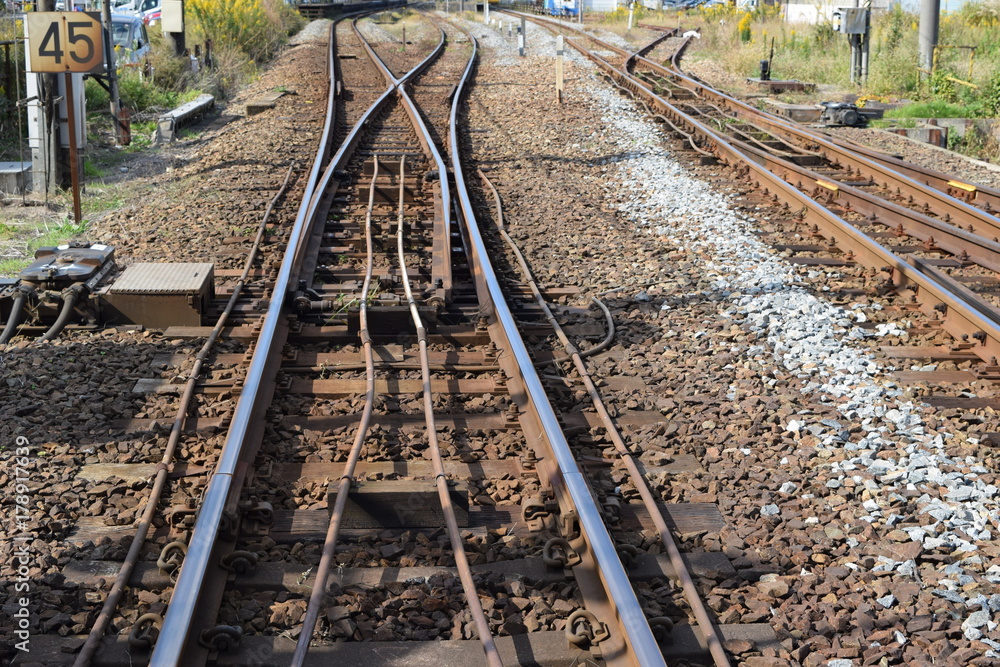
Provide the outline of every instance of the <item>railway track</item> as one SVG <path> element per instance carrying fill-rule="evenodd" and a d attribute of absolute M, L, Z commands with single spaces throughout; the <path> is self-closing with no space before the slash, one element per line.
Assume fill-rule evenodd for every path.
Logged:
<path fill-rule="evenodd" d="M 849 150 L 844 143 L 788 123 L 711 89 L 680 72 L 678 63 L 684 47 L 677 48 L 673 70 L 557 22 L 533 18 L 548 29 L 576 34 L 581 41 L 567 42 L 593 61 L 611 81 L 638 99 L 679 138 L 708 161 L 720 160 L 734 169 L 737 178 L 750 180 L 764 200 L 780 207 L 802 228 L 801 236 L 825 240 L 825 244 L 786 244 L 786 249 L 820 253 L 836 247 L 848 263 L 856 262 L 884 274 L 885 279 L 901 289 L 920 290 L 919 307 L 924 313 L 939 318 L 947 331 L 961 341 L 977 341 L 969 348 L 990 368 L 1000 356 L 1000 323 L 993 302 L 993 255 L 1000 247 L 991 237 L 1000 222 L 990 212 L 995 191 L 912 165 L 899 172 L 900 160 L 887 156 L 875 156 L 869 149 Z M 614 53 L 621 64 L 616 66 L 582 43 L 595 42 L 601 51 Z M 987 295 L 984 299 L 969 288 L 978 286 Z M 977 264 L 973 270 L 961 273 L 968 264 Z M 981 208 L 967 201 L 975 195 Z"/>
<path fill-rule="evenodd" d="M 471 65 L 477 42 L 451 25 L 427 22 L 417 34 L 438 36 L 404 57 L 393 40 L 369 47 L 394 64 L 385 72 L 365 55 L 369 52 L 350 20 L 336 26 L 332 117 L 312 171 L 310 189 L 294 232 L 260 222 L 272 242 L 288 244 L 287 264 L 267 257 L 232 309 L 181 420 L 177 460 L 151 473 L 170 481 L 128 583 L 92 664 L 309 664 L 343 659 L 382 664 L 475 661 L 574 663 L 595 659 L 617 664 L 655 664 L 658 659 L 728 662 L 722 651 L 805 657 L 818 643 L 778 644 L 768 624 L 791 628 L 782 597 L 799 584 L 771 569 L 755 590 L 740 582 L 759 567 L 751 548 L 779 519 L 761 516 L 753 533 L 719 538 L 687 501 L 721 492 L 662 444 L 691 435 L 685 420 L 695 418 L 705 432 L 732 419 L 747 461 L 760 441 L 789 442 L 785 425 L 794 430 L 793 461 L 810 437 L 795 420 L 841 419 L 826 405 L 772 414 L 767 382 L 792 387 L 795 375 L 767 369 L 752 397 L 733 387 L 730 408 L 709 403 L 710 379 L 694 373 L 663 386 L 654 411 L 619 377 L 589 379 L 589 367 L 615 368 L 607 351 L 617 323 L 652 325 L 661 316 L 606 289 L 612 302 L 569 306 L 581 293 L 572 283 L 547 286 L 527 270 L 560 242 L 529 239 L 516 246 L 526 212 L 497 194 L 506 187 L 492 171 L 474 174 L 455 155 L 477 137 L 454 125 L 455 105 L 441 101 Z M 748 213 L 761 217 L 761 235 L 794 261 L 829 273 L 835 303 L 848 304 L 860 294 L 878 294 L 896 319 L 909 316 L 910 345 L 896 348 L 896 358 L 938 360 L 954 373 L 978 382 L 992 377 L 977 328 L 964 340 L 946 340 L 941 326 L 961 333 L 961 320 L 946 321 L 952 306 L 924 308 L 925 284 L 916 293 L 898 272 L 870 271 L 811 226 L 822 211 L 796 216 L 805 200 L 778 191 L 777 181 L 750 169 L 771 191 L 721 171 L 708 139 L 675 119 L 677 147 L 693 169 L 744 195 Z M 98 509 L 74 539 L 92 539 L 92 560 L 63 567 L 64 578 L 91 586 L 90 605 L 104 601 L 132 531 L 126 511 L 113 529 Z M 831 531 L 818 538 L 808 521 L 794 540 L 780 534 L 769 549 L 782 566 L 822 567 Z M 836 639 L 826 657 L 862 657 L 838 610 L 819 633 Z M 973 266 L 896 236 L 933 271 Z M 70 662 L 84 639 L 50 635 L 50 663 Z M 200 375 L 187 354 L 160 354 L 156 362 L 183 379 Z M 694 453 L 716 463 L 733 451 L 727 437 Z M 912 530 L 910 500 L 889 499 L 903 529 Z M 878 229 L 825 195 L 820 208 Z M 649 75 L 637 85 L 663 97 L 672 84 Z M 166 336 L 206 336 L 208 327 L 195 327 Z M 145 481 L 111 481 L 113 494 Z M 146 385 L 180 393 L 177 380 Z M 975 401 L 959 395 L 951 403 L 975 411 Z M 665 302 L 679 307 L 689 298 L 680 291 Z M 777 503 L 784 492 L 771 488 L 762 497 Z M 501 276 L 494 278 L 483 260 L 488 254 Z M 260 321 L 259 313 L 280 313 L 277 322 Z M 709 130 L 726 123 L 699 116 Z M 871 528 L 848 534 L 874 540 Z M 968 275 L 989 275 L 976 265 Z M 442 504 L 458 509 L 451 519 Z"/>
<path fill-rule="evenodd" d="M 209 336 L 194 366 L 177 354 L 160 359 L 189 378 L 164 458 L 124 568 L 99 560 L 71 564 L 64 574 L 79 583 L 116 582 L 74 664 L 316 664 L 335 658 L 374 664 L 411 664 L 414 657 L 452 664 L 460 659 L 512 665 L 536 659 L 556 665 L 591 659 L 622 665 L 663 665 L 663 649 L 689 659 L 710 650 L 717 664 L 728 664 L 721 641 L 666 521 L 684 526 L 683 510 L 667 516 L 646 482 L 639 449 L 620 433 L 569 334 L 582 327 L 563 327 L 545 300 L 555 298 L 525 272 L 511 297 L 494 276 L 457 152 L 456 111 L 476 54 L 475 39 L 452 25 L 427 22 L 441 36 L 435 47 L 411 51 L 407 62 L 394 49 L 390 70 L 353 21 L 340 21 L 332 32 L 330 116 L 295 226 L 287 232 L 283 260 L 271 263 L 263 285 L 240 297 L 255 259 L 250 258 L 215 329 L 174 330 L 174 335 Z M 630 505 L 617 500 L 618 490 L 594 483 L 563 431 L 597 426 L 613 445 L 614 467 L 627 471 Z M 556 416 L 535 365 L 574 367 L 594 404 L 593 416 Z M 636 524 L 653 528 L 667 556 L 646 556 L 632 546 Z M 209 425 L 210 411 L 189 420 L 191 407 L 210 404 L 205 395 L 232 397 L 236 405 Z M 533 336 L 557 336 L 565 350 L 529 354 L 517 326 Z M 190 462 L 174 461 L 192 446 L 183 434 L 193 427 L 208 456 Z M 250 342 L 243 354 L 212 350 L 215 339 L 242 337 Z M 675 577 L 678 589 L 641 583 L 643 604 L 629 581 Z M 647 610 L 673 608 L 666 617 Z M 350 133 L 338 124 L 354 119 Z M 265 215 L 258 238 L 269 231 Z M 372 66 L 359 63 L 362 49 Z"/>

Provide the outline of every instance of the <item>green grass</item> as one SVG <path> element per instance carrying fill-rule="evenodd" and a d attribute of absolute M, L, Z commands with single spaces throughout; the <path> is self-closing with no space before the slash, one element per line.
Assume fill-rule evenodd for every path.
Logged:
<path fill-rule="evenodd" d="M 86 228 L 86 222 L 77 225 L 69 221 L 65 221 L 57 226 L 49 227 L 36 223 L 35 227 L 29 231 L 26 227 L 20 228 L 21 233 L 28 231 L 29 235 L 27 242 L 27 256 L 22 258 L 12 258 L 0 260 L 0 276 L 15 276 L 33 261 L 35 251 L 42 247 L 59 245 L 84 232 Z M 30 236 L 31 232 L 35 236 Z"/>
<path fill-rule="evenodd" d="M 939 100 L 932 100 L 924 102 L 917 102 L 886 111 L 885 117 L 890 118 L 962 118 L 969 117 L 969 111 L 966 107 Z"/>
<path fill-rule="evenodd" d="M 90 160 L 85 158 L 83 169 L 83 175 L 86 180 L 96 180 L 104 177 L 105 173 L 100 169 Z"/>
<path fill-rule="evenodd" d="M 897 128 L 916 128 L 916 121 L 912 118 L 904 118 L 897 120 L 880 119 L 871 121 L 870 126 L 874 128 L 888 128 L 892 127 Z"/>

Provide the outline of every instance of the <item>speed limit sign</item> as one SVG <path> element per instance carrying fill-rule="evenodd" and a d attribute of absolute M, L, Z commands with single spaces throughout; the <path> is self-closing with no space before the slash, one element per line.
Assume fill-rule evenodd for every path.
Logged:
<path fill-rule="evenodd" d="M 99 12 L 28 12 L 26 16 L 30 49 L 29 58 L 31 71 L 53 73 L 95 73 L 104 71 L 103 32 Z"/>

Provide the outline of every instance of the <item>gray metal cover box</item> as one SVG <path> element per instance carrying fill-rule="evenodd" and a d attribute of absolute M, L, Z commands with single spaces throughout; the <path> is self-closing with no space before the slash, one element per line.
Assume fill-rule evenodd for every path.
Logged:
<path fill-rule="evenodd" d="M 128 267 L 104 293 L 104 304 L 107 308 L 105 320 L 109 323 L 132 323 L 154 328 L 165 328 L 171 326 L 200 326 L 203 314 L 214 298 L 214 265 L 210 263 L 137 263 Z"/>
<path fill-rule="evenodd" d="M 866 32 L 867 16 L 867 9 L 863 8 L 838 8 L 837 10 L 841 15 L 841 22 L 839 31 L 845 34 L 863 34 Z"/>
<path fill-rule="evenodd" d="M 161 28 L 163 32 L 176 33 L 180 33 L 184 32 L 184 5 L 182 0 L 163 0 L 161 12 Z"/>

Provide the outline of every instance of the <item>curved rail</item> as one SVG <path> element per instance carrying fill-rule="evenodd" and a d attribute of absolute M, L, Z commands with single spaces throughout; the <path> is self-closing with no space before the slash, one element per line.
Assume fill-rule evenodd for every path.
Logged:
<path fill-rule="evenodd" d="M 857 261 L 886 273 L 889 280 L 900 288 L 910 286 L 920 291 L 920 307 L 922 311 L 940 320 L 944 329 L 956 338 L 976 340 L 978 344 L 969 350 L 988 363 L 1000 356 L 1000 319 L 993 308 L 941 273 L 905 260 L 889 250 L 818 202 L 808 197 L 779 176 L 755 161 L 749 154 L 703 123 L 687 114 L 659 95 L 644 81 L 613 66 L 572 39 L 567 38 L 567 43 L 594 62 L 617 85 L 641 97 L 661 113 L 687 126 L 703 140 L 711 144 L 724 162 L 741 167 L 747 177 L 756 182 L 766 196 L 771 196 L 799 212 L 803 220 L 815 224 L 827 238 L 835 238 L 838 246 L 846 252 L 852 253 Z M 617 53 L 625 52 L 583 32 L 586 37 Z M 552 23 L 542 19 L 528 17 L 540 23 Z"/>
<path fill-rule="evenodd" d="M 848 141 L 813 128 L 797 125 L 775 115 L 749 107 L 771 121 L 782 123 L 792 129 L 812 135 L 829 142 L 847 154 L 860 154 L 897 172 L 953 197 L 966 201 L 981 201 L 985 212 L 990 215 L 993 209 L 1000 209 L 1000 190 L 963 179 L 957 179 L 951 175 L 926 167 L 907 162 L 899 158 L 865 146 Z M 689 37 L 671 58 L 671 65 L 674 70 L 691 81 L 705 87 L 703 82 L 693 75 L 684 71 L 679 63 L 691 41 Z"/>
<path fill-rule="evenodd" d="M 722 644 L 722 640 L 698 591 L 696 584 L 666 523 L 646 479 L 608 410 L 578 349 L 570 340 L 549 307 L 520 249 L 505 227 L 498 194 L 490 181 L 484 177 L 488 186 L 493 192 L 497 201 L 497 226 L 502 237 L 514 255 L 520 270 L 539 306 L 573 364 L 607 433 L 614 445 L 659 534 L 688 603 L 706 640 L 710 654 L 718 667 L 729 667 L 730 663 Z"/>
<path fill-rule="evenodd" d="M 394 84 L 389 86 L 368 111 L 360 118 L 328 164 L 321 178 L 313 178 L 322 168 L 321 164 L 315 165 L 294 224 L 249 368 L 216 469 L 206 489 L 188 548 L 150 664 L 168 666 L 181 664 L 209 569 L 218 546 L 220 529 L 226 516 L 235 514 L 239 490 L 246 473 L 247 459 L 254 454 L 245 445 L 258 437 L 259 420 L 254 417 L 263 415 L 273 396 L 274 379 L 288 331 L 285 303 L 287 295 L 296 288 L 307 249 L 310 228 L 321 200 L 336 172 L 342 168 L 360 140 L 362 130 L 387 102 L 396 88 Z M 327 125 L 335 122 L 334 117 L 327 117 Z M 335 90 L 335 82 L 331 82 L 330 91 Z M 318 154 L 322 155 L 324 148 L 320 147 Z"/>
<path fill-rule="evenodd" d="M 512 357 L 506 359 L 508 375 L 523 387 L 525 401 L 534 413 L 527 415 L 537 421 L 538 428 L 545 433 L 551 450 L 549 475 L 561 506 L 567 509 L 577 508 L 581 532 L 589 548 L 586 555 L 608 597 L 615 605 L 613 621 L 618 624 L 626 644 L 618 650 L 630 652 L 638 663 L 644 666 L 665 665 L 664 659 L 647 621 L 602 518 L 594 506 L 587 477 L 581 472 L 562 431 L 523 341 L 516 333 L 516 324 L 494 272 L 467 189 L 463 167 L 461 163 L 457 130 L 458 109 L 465 89 L 466 76 L 454 96 L 451 113 L 449 143 L 460 212 L 477 267 L 475 274 L 476 286 L 485 312 L 489 313 L 490 327 L 506 340 Z M 473 38 L 473 53 L 477 51 L 479 43 Z M 466 72 L 470 71 L 475 62 L 470 62 Z"/>
<path fill-rule="evenodd" d="M 403 247 L 403 236 L 405 156 L 400 163 L 399 184 L 399 208 L 397 226 L 398 253 L 404 288 L 418 338 L 427 430 L 435 471 L 435 478 L 446 520 L 446 524 L 463 588 L 489 663 L 492 667 L 500 667 L 502 663 L 474 584 L 451 503 L 434 423 L 426 333 L 409 283 Z M 371 417 L 375 390 L 371 339 L 368 330 L 367 298 L 360 298 L 360 335 L 366 355 L 366 397 L 364 410 L 341 482 L 329 525 L 321 559 L 308 605 L 303 628 L 293 656 L 293 666 L 301 666 L 304 662 L 325 595 L 327 581 L 352 480 Z M 416 107 L 373 49 L 368 51 L 379 63 L 384 75 L 394 84 L 419 135 L 422 148 L 434 158 L 439 174 L 446 174 L 444 163 L 434 143 L 428 140 L 429 133 Z M 361 295 L 368 294 L 373 268 L 371 219 L 379 164 L 376 154 L 365 224 L 366 252 L 366 273 Z M 447 238 L 450 225 L 450 194 L 446 178 L 440 179 L 440 199 L 444 204 L 443 229 L 439 233 Z M 424 69 L 444 46 L 444 30 L 435 53 L 407 75 L 408 80 Z M 451 248 L 449 243 L 444 246 L 445 257 L 450 257 Z M 355 21 L 355 31 L 360 35 Z"/>

